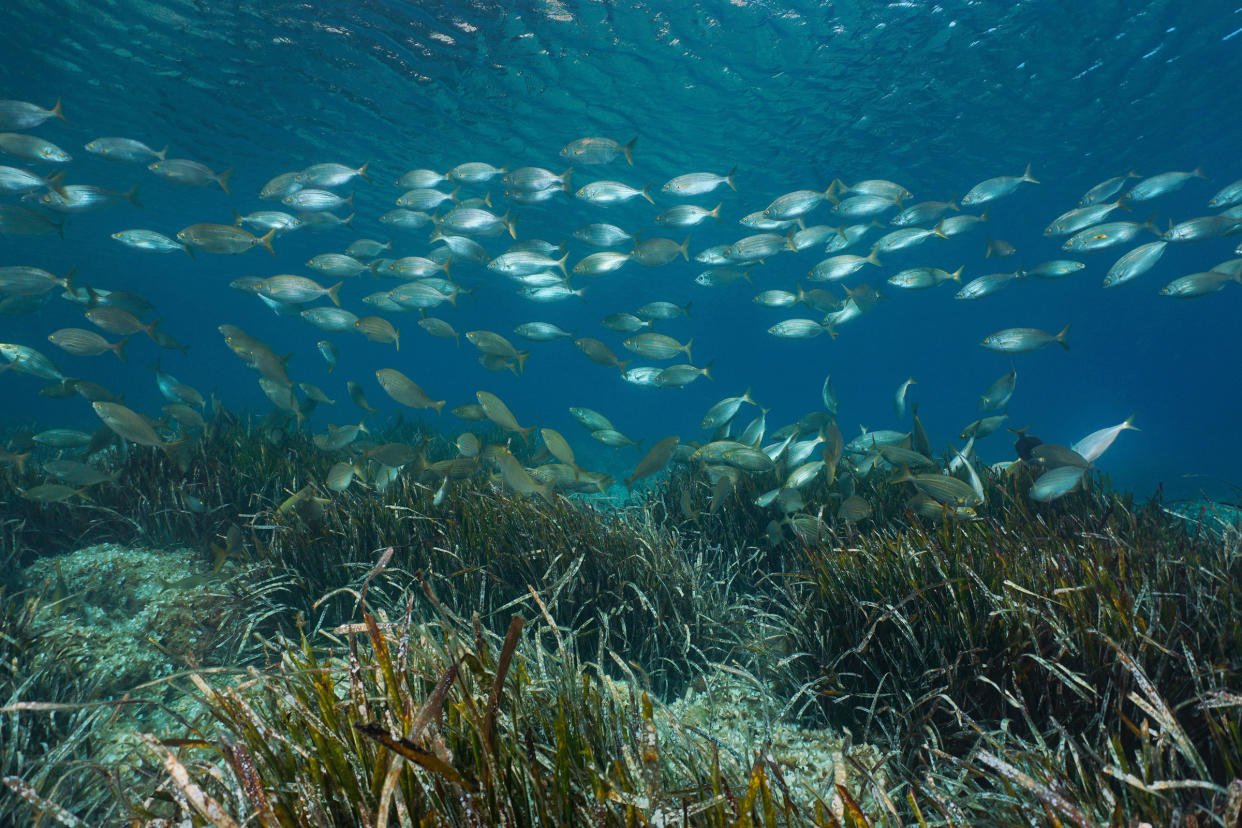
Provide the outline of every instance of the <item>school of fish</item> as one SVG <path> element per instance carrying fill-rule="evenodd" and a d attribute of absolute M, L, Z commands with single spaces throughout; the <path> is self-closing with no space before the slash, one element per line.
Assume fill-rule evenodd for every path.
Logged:
<path fill-rule="evenodd" d="M 371 180 L 369 165 L 322 161 L 274 175 L 254 197 L 261 205 L 227 225 L 203 221 L 184 227 L 117 227 L 113 241 L 146 254 L 212 255 L 271 254 L 271 276 L 237 276 L 231 287 L 308 326 L 306 352 L 317 350 L 332 371 L 340 337 L 358 336 L 393 348 L 371 385 L 401 407 L 441 414 L 448 401 L 434 399 L 435 368 L 409 357 L 411 335 L 468 342 L 484 369 L 523 375 L 528 361 L 565 339 L 590 362 L 616 371 L 620 382 L 675 389 L 712 377 L 713 360 L 695 364 L 691 306 L 657 300 L 630 308 L 595 308 L 592 286 L 623 270 L 695 262 L 695 283 L 711 290 L 748 282 L 776 257 L 806 259 L 803 280 L 757 292 L 755 304 L 786 316 L 767 327 L 770 336 L 794 340 L 841 335 L 878 307 L 882 294 L 862 278 L 877 272 L 897 291 L 934 290 L 952 281 L 958 300 L 976 301 L 1025 279 L 1067 279 L 1087 264 L 1067 257 L 963 280 L 962 267 L 892 267 L 884 260 L 899 252 L 980 230 L 1005 199 L 1038 182 L 1031 170 L 979 180 L 959 201 L 919 201 L 900 184 L 886 180 L 834 181 L 779 195 L 736 218 L 742 227 L 733 243 L 694 249 L 695 226 L 732 220 L 719 193 L 736 193 L 735 170 L 681 173 L 657 188 L 636 185 L 636 141 L 584 136 L 561 149 L 564 170 L 466 160 L 445 171 L 413 167 L 390 183 Z M 328 426 L 313 442 L 336 459 L 322 485 L 336 492 L 357 484 L 382 490 L 405 470 L 431 481 L 439 504 L 452 484 L 484 474 L 515 493 L 550 498 L 557 492 L 603 494 L 616 483 L 611 475 L 578 466 L 571 443 L 584 439 L 641 452 L 625 487 L 659 475 L 672 461 L 691 464 L 711 488 L 711 510 L 726 506 L 745 475 L 769 485 L 754 502 L 776 513 L 770 532 L 820 533 L 826 519 L 865 520 L 871 505 L 854 493 L 854 480 L 875 473 L 910 491 L 910 510 L 931 517 L 973 518 L 986 501 L 974 445 L 1003 427 L 1018 378 L 1014 367 L 980 393 L 981 418 L 964 427 L 961 447 L 934 448 L 906 394 L 917 379 L 903 381 L 894 397 L 894 412 L 910 429 L 866 430 L 848 441 L 837 426 L 839 405 L 829 376 L 821 385 L 822 407 L 769 431 L 766 414 L 748 390 L 709 407 L 697 436 L 664 436 L 647 449 L 590 407 L 569 409 L 585 431 L 574 440 L 551 428 L 520 421 L 500 398 L 486 389 L 448 410 L 468 425 L 454 443 L 458 456 L 430 463 L 419 446 L 369 443 L 365 418 L 376 413 L 360 377 L 344 384 L 361 422 Z M 0 262 L 0 314 L 34 314 L 57 296 L 82 308 L 84 325 L 48 331 L 47 341 L 75 361 L 67 373 L 34 342 L 0 343 L 0 372 L 39 379 L 43 396 L 86 399 L 111 435 L 170 453 L 205 423 L 203 393 L 155 366 L 155 382 L 167 403 L 159 419 L 131 409 L 107 389 L 78 375 L 90 370 L 81 360 L 110 353 L 124 361 L 136 335 L 165 350 L 185 347 L 163 328 L 151 303 L 122 284 L 103 285 L 81 269 L 57 275 L 32 262 Z M 1107 290 L 1137 279 L 1157 266 L 1167 247 L 1242 234 L 1242 179 L 1225 186 L 1206 202 L 1215 212 L 1158 228 L 1153 221 L 1116 220 L 1113 215 L 1180 189 L 1203 175 L 1198 169 L 1139 178 L 1132 172 L 1102 180 L 1044 230 L 1071 256 L 1127 246 L 1101 280 Z M 50 110 L 25 101 L 0 100 L 0 168 L 0 236 L 61 236 L 76 213 L 142 207 L 138 186 L 122 192 L 65 179 L 89 175 L 90 162 L 31 132 L 64 117 L 60 100 Z M 1016 461 L 991 465 L 993 474 L 1023 465 L 1032 471 L 1031 499 L 1047 503 L 1090 484 L 1095 462 L 1132 421 L 1128 419 L 1067 445 L 1046 443 L 1017 429 Z M 290 377 L 286 362 L 264 340 L 228 323 L 217 326 L 224 343 L 255 377 L 282 427 L 303 428 L 317 406 L 338 404 L 322 387 Z M 459 299 L 482 287 L 506 286 L 533 311 L 551 303 L 578 302 L 600 314 L 596 331 L 531 320 L 506 334 L 454 324 Z M 86 156 L 132 166 L 172 185 L 231 191 L 232 169 L 218 170 L 128 137 L 99 137 L 83 145 Z M 357 238 L 299 264 L 280 260 L 279 241 L 285 234 L 315 230 L 351 235 L 356 187 L 389 187 L 392 207 L 374 218 L 389 238 Z M 520 210 L 573 199 L 591 206 L 600 217 L 551 241 L 520 237 Z M 49 481 L 22 493 L 33 501 L 64 502 L 115 479 L 63 455 L 43 465 Z M 1206 296 L 1242 280 L 1242 257 L 1169 280 L 1159 293 L 1181 299 Z M 1056 344 L 1069 351 L 1069 324 L 1054 333 L 1030 326 L 997 330 L 978 344 L 1010 356 Z M 69 428 L 35 434 L 33 442 L 86 460 L 102 438 Z M 541 445 L 539 466 L 524 467 L 505 443 L 482 444 L 475 423 Z M 682 241 L 607 222 L 613 204 L 644 204 L 652 221 Z M 806 504 L 798 492 L 820 478 L 836 485 L 834 504 Z M 0 462 L 24 468 L 30 447 L 0 448 Z M 990 238 L 983 259 L 1013 257 L 1014 245 Z"/>

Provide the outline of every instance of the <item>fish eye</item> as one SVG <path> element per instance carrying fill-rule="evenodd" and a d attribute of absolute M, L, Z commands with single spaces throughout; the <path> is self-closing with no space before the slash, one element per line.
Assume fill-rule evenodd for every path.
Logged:
<path fill-rule="evenodd" d="M 1103 239 L 1108 238 L 1108 234 L 1098 234 L 1094 236 L 1093 235 L 1093 239 Z"/>

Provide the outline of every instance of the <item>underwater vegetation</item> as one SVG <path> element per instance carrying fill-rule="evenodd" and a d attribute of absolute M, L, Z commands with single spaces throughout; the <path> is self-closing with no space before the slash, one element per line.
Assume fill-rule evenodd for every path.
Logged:
<path fill-rule="evenodd" d="M 1173 510 L 1111 492 L 1102 478 L 1049 504 L 1026 498 L 1031 470 L 983 474 L 987 507 L 968 517 L 948 505 L 927 510 L 899 473 L 866 473 L 844 466 L 834 486 L 822 479 L 800 492 L 807 503 L 864 499 L 868 511 L 799 513 L 775 522 L 754 500 L 770 483 L 761 475 L 738 477 L 728 508 L 711 509 L 717 485 L 701 465 L 679 465 L 626 507 L 606 510 L 573 496 L 523 497 L 484 474 L 463 478 L 440 499 L 422 472 L 396 477 L 384 490 L 304 488 L 330 465 L 305 434 L 223 416 L 176 461 L 157 448 L 104 446 L 94 457 L 114 480 L 64 503 L 6 498 L 0 508 L 7 590 L 0 604 L 0 704 L 5 820 L 199 825 L 576 824 L 1124 825 L 1187 822 L 1235 825 L 1242 805 L 1242 594 L 1242 537 L 1226 509 Z M 137 619 L 129 639 L 165 658 L 139 675 L 121 676 L 74 637 L 75 624 L 108 602 Z M 449 441 L 420 426 L 397 422 L 371 439 L 421 446 L 428 469 L 453 452 Z M 35 551 L 71 548 L 103 542 L 85 568 Z M 141 550 L 158 546 L 186 567 L 160 576 Z M 129 554 L 159 587 L 153 597 L 115 560 Z M 173 621 L 150 608 L 155 598 L 184 609 Z M 728 683 L 772 701 L 742 706 Z M 34 471 L 8 468 L 7 481 L 29 487 Z M 796 735 L 837 733 L 836 741 L 797 741 Z"/>

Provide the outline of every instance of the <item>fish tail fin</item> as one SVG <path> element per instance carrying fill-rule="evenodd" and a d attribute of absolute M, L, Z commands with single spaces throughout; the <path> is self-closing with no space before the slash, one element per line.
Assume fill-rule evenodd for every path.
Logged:
<path fill-rule="evenodd" d="M 62 106 L 62 100 L 59 95 L 53 107 L 50 111 L 50 115 L 60 120 L 64 123 L 69 124 L 63 113 Z"/>
<path fill-rule="evenodd" d="M 650 193 L 651 183 L 649 182 L 645 184 L 640 193 L 648 202 L 654 204 L 654 201 Z"/>
<path fill-rule="evenodd" d="M 981 221 L 987 222 L 989 220 L 988 217 L 989 210 L 985 209 L 979 217 Z"/>
<path fill-rule="evenodd" d="M 1114 208 L 1128 212 L 1132 212 L 1132 208 L 1126 204 L 1126 197 L 1124 194 L 1119 196 L 1113 204 Z"/>
<path fill-rule="evenodd" d="M 445 399 L 440 401 L 434 401 L 431 407 L 435 409 L 437 415 L 442 415 L 442 409 L 446 403 Z"/>
<path fill-rule="evenodd" d="M 950 199 L 947 203 L 947 207 L 952 210 L 956 212 L 961 212 L 961 209 L 957 202 L 956 198 Z"/>
<path fill-rule="evenodd" d="M 67 197 L 62 185 L 67 171 L 61 170 L 50 176 L 44 182 L 47 187 L 55 191 L 63 197 Z"/>
<path fill-rule="evenodd" d="M 687 318 L 691 318 L 690 310 L 694 301 L 690 301 L 680 308 Z"/>
<path fill-rule="evenodd" d="M 126 348 L 131 336 L 125 336 L 111 347 L 114 352 L 123 363 L 127 363 Z"/>
<path fill-rule="evenodd" d="M 271 243 L 276 231 L 273 227 L 263 236 L 257 239 L 257 244 L 261 245 L 267 249 L 270 255 L 275 256 L 274 250 Z"/>
<path fill-rule="evenodd" d="M 505 215 L 502 217 L 502 221 L 506 227 L 511 237 L 516 240 L 516 232 L 515 227 L 517 219 L 517 215 L 510 216 L 509 211 L 506 211 Z"/>
<path fill-rule="evenodd" d="M 560 178 L 563 192 L 569 193 L 571 189 L 574 169 L 571 165 L 561 174 Z"/>
<path fill-rule="evenodd" d="M 714 364 L 714 360 L 710 360 L 707 364 L 702 370 L 702 376 L 709 380 L 714 381 L 714 378 L 711 373 L 711 370 Z"/>
<path fill-rule="evenodd" d="M 690 234 L 686 238 L 678 248 L 678 250 L 682 255 L 684 260 L 688 262 L 690 261 L 688 253 L 688 247 L 690 240 Z"/>
<path fill-rule="evenodd" d="M 191 259 L 196 261 L 197 257 L 192 247 L 183 244 L 181 247 L 191 258 Z"/>
<path fill-rule="evenodd" d="M 628 165 L 633 166 L 633 149 L 638 139 L 637 135 L 628 142 L 628 143 L 624 145 L 622 149 Z"/>
<path fill-rule="evenodd" d="M 712 210 L 707 213 L 710 215 L 718 222 L 720 221 L 720 210 L 723 205 L 723 202 L 719 202 Z"/>
<path fill-rule="evenodd" d="M 753 280 L 750 275 L 750 270 L 748 270 L 743 272 L 742 278 L 747 282 L 753 284 Z"/>
<path fill-rule="evenodd" d="M 233 226 L 237 227 L 241 227 L 244 219 L 243 215 L 233 208 L 229 208 L 234 217 Z"/>
<path fill-rule="evenodd" d="M 1067 351 L 1070 350 L 1068 342 L 1068 334 L 1072 323 L 1067 323 L 1058 333 L 1053 339 Z"/>
<path fill-rule="evenodd" d="M 155 331 L 162 322 L 162 318 L 157 318 L 156 320 L 143 327 L 143 329 L 154 342 L 155 339 Z"/>
<path fill-rule="evenodd" d="M 881 265 L 878 255 L 879 246 L 876 243 L 872 248 L 869 254 L 865 259 L 865 261 L 877 266 Z"/>
<path fill-rule="evenodd" d="M 338 282 L 327 290 L 326 294 L 336 307 L 340 307 L 339 294 L 339 290 L 343 283 L 344 282 Z"/>
<path fill-rule="evenodd" d="M 446 298 L 452 307 L 457 308 L 457 298 L 461 291 L 460 289 L 456 289 Z"/>
<path fill-rule="evenodd" d="M 354 193 L 351 192 L 349 196 L 344 199 L 343 203 L 349 206 L 352 210 L 354 205 L 353 204 Z"/>
<path fill-rule="evenodd" d="M 737 190 L 734 177 L 738 167 L 735 164 L 726 175 L 725 182 L 729 187 L 732 190 L 736 192 Z"/>
<path fill-rule="evenodd" d="M 229 187 L 229 180 L 234 172 L 234 168 L 228 168 L 215 177 L 221 189 L 228 195 L 231 195 L 231 191 Z"/>
<path fill-rule="evenodd" d="M 1121 425 L 1122 430 L 1131 430 L 1140 431 L 1140 429 L 1132 423 L 1136 415 L 1131 414 Z"/>
<path fill-rule="evenodd" d="M 76 293 L 76 278 L 77 266 L 71 268 L 62 280 L 62 285 L 66 291 L 72 292 Z"/>
<path fill-rule="evenodd" d="M 1162 235 L 1155 224 L 1156 213 L 1152 213 L 1140 226 L 1140 228 L 1144 228 L 1149 230 L 1159 237 Z"/>
<path fill-rule="evenodd" d="M 379 277 L 378 268 L 380 265 L 381 261 L 378 259 L 371 262 L 366 265 L 367 269 L 371 272 L 372 276 L 377 278 Z"/>
<path fill-rule="evenodd" d="M 132 204 L 139 209 L 143 209 L 144 207 L 139 198 L 139 185 L 135 184 L 131 189 L 124 194 L 125 198 Z"/>
<path fill-rule="evenodd" d="M 526 361 L 530 355 L 530 351 L 519 351 L 517 355 L 516 366 L 516 374 L 521 376 L 524 372 L 524 367 Z"/>
<path fill-rule="evenodd" d="M 1201 165 L 1195 168 L 1191 173 L 1192 177 L 1197 177 L 1202 179 L 1206 179 L 1208 177 L 1203 173 Z"/>
<path fill-rule="evenodd" d="M 348 227 L 353 228 L 352 222 L 356 214 L 355 212 L 351 212 L 349 216 L 345 218 L 342 223 Z"/>
<path fill-rule="evenodd" d="M 693 362 L 691 354 L 691 349 L 694 341 L 692 336 L 692 338 L 690 338 L 682 349 L 686 356 L 687 361 L 691 363 Z"/>
<path fill-rule="evenodd" d="M 166 160 L 166 157 L 169 150 L 169 145 L 166 144 L 159 152 L 155 153 L 158 158 L 162 161 Z"/>
<path fill-rule="evenodd" d="M 989 237 L 987 240 L 987 245 L 985 255 L 985 259 L 990 258 L 992 254 L 993 250 L 993 245 L 992 241 Z"/>
<path fill-rule="evenodd" d="M 368 168 L 370 163 L 369 159 L 361 165 L 355 172 L 366 181 L 371 182 L 371 179 L 368 173 Z"/>
<path fill-rule="evenodd" d="M 451 257 L 447 259 L 440 265 L 440 269 L 444 274 L 446 278 L 451 278 L 450 269 L 452 260 Z"/>
<path fill-rule="evenodd" d="M 1024 172 L 1020 179 L 1029 183 L 1040 183 L 1039 181 L 1031 176 L 1031 164 L 1028 163 Z"/>
<path fill-rule="evenodd" d="M 569 273 L 566 267 L 566 263 L 569 257 L 569 252 L 566 252 L 556 263 L 558 267 L 568 283 Z"/>
<path fill-rule="evenodd" d="M 19 474 L 24 474 L 26 461 L 31 457 L 31 452 L 14 455 L 15 465 Z"/>
<path fill-rule="evenodd" d="M 838 178 L 834 178 L 825 192 L 826 199 L 835 205 L 840 203 L 840 199 L 838 193 L 846 186 Z"/>

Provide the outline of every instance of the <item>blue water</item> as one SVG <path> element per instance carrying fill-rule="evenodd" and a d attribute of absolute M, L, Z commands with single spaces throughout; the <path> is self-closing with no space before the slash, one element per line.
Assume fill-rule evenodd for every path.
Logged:
<path fill-rule="evenodd" d="M 510 282 L 469 264 L 453 275 L 479 291 L 437 314 L 459 329 L 509 332 L 521 321 L 545 320 L 623 348 L 598 319 L 658 299 L 694 303 L 693 317 L 659 328 L 683 341 L 693 336 L 695 364 L 713 361 L 716 380 L 668 390 L 632 387 L 564 342 L 518 344 L 533 351 L 524 376 L 484 372 L 472 348 L 428 337 L 410 315 L 391 318 L 402 330 L 402 350 L 337 333 L 342 365 L 331 375 L 313 347 L 325 334 L 296 318 L 281 318 L 227 284 L 241 275 L 312 274 L 303 263 L 361 237 L 392 239 L 401 255 L 426 253 L 426 231 L 392 233 L 376 220 L 401 192 L 391 182 L 406 169 L 475 161 L 563 170 L 559 148 L 582 135 L 638 138 L 634 166 L 579 167 L 575 185 L 602 177 L 658 186 L 677 173 L 737 169 L 737 188 L 692 200 L 709 208 L 722 200 L 724 221 L 692 231 L 691 253 L 753 233 L 735 222 L 786 191 L 875 177 L 898 180 L 920 200 L 958 197 L 983 178 L 1019 174 L 1028 162 L 1039 181 L 990 206 L 991 223 L 953 241 L 932 240 L 848 279 L 876 285 L 903 266 L 966 267 L 964 278 L 1062 256 L 1041 230 L 1096 182 L 1133 168 L 1143 175 L 1202 167 L 1208 178 L 1149 203 L 1158 224 L 1209 214 L 1207 198 L 1242 174 L 1242 7 L 1222 2 L 967 3 L 485 3 L 78 2 L 17 0 L 0 6 L 0 96 L 49 104 L 62 95 L 69 124 L 52 121 L 33 131 L 75 154 L 66 180 L 125 189 L 139 182 L 145 211 L 126 205 L 71 219 L 64 237 L 0 237 L 0 260 L 63 272 L 74 266 L 86 284 L 140 292 L 155 303 L 164 328 L 191 347 L 188 356 L 158 350 L 140 334 L 128 362 L 65 355 L 45 340 L 51 330 L 85 324 L 78 306 L 54 298 L 40 314 L 0 318 L 0 340 L 38 346 L 71 375 L 97 380 L 152 416 L 163 403 L 145 366 L 154 361 L 235 409 L 268 410 L 254 375 L 227 350 L 215 326 L 231 322 L 293 357 L 291 376 L 320 385 L 340 402 L 314 414 L 314 427 L 357 420 L 342 381 L 359 379 L 373 403 L 394 411 L 373 378 L 377 367 L 398 367 L 446 405 L 445 429 L 462 427 L 446 411 L 486 388 L 505 400 L 523 425 L 557 427 L 590 462 L 629 466 L 639 454 L 597 451 L 566 411 L 571 404 L 597 408 L 633 437 L 703 439 L 697 424 L 712 402 L 752 385 L 773 429 L 817 408 L 824 375 L 830 373 L 841 401 L 841 430 L 898 427 L 892 395 L 907 375 L 934 445 L 940 448 L 977 415 L 975 399 L 1011 362 L 977 346 L 982 336 L 1009 326 L 1072 327 L 1068 354 L 1057 347 L 1013 358 L 1020 375 L 1010 423 L 1064 444 L 1132 415 L 1142 431 L 1125 433 L 1098 464 L 1117 485 L 1148 493 L 1229 495 L 1242 457 L 1239 317 L 1242 285 L 1187 302 L 1157 295 L 1163 283 L 1229 259 L 1240 237 L 1170 247 L 1154 271 L 1114 290 L 1101 290 L 1103 273 L 1131 245 L 1081 257 L 1088 269 L 1060 281 L 1020 283 L 978 303 L 955 302 L 953 284 L 920 293 L 882 287 L 889 300 L 830 339 L 781 342 L 764 331 L 781 318 L 814 314 L 760 309 L 751 299 L 762 288 L 792 288 L 822 256 L 817 251 L 780 255 L 753 270 L 755 284 L 712 289 L 693 284 L 702 267 L 681 261 L 653 270 L 634 264 L 586 284 L 588 301 L 539 306 L 517 297 Z M 231 222 L 231 210 L 279 209 L 256 195 L 270 177 L 320 161 L 369 162 L 375 183 L 357 182 L 355 230 L 294 233 L 276 240 L 277 257 L 160 255 L 122 248 L 109 234 L 141 226 L 173 235 L 191 222 Z M 235 167 L 232 192 L 176 188 L 138 166 L 109 164 L 80 149 L 93 137 L 128 136 L 219 169 Z M 581 224 L 605 220 L 648 235 L 684 237 L 651 221 L 672 199 L 602 209 L 564 197 L 539 207 L 516 207 L 519 237 L 563 241 Z M 85 401 L 40 398 L 38 379 L 1 375 L 6 419 L 93 428 L 98 423 Z M 363 315 L 362 295 L 397 284 L 367 277 L 346 283 L 344 305 Z M 982 257 L 987 236 L 1012 242 L 1019 254 L 998 266 Z M 1003 432 L 979 444 L 985 461 L 1013 458 Z M 808 222 L 839 224 L 824 204 Z M 571 240 L 571 263 L 591 250 Z M 485 242 L 498 255 L 507 239 Z"/>

